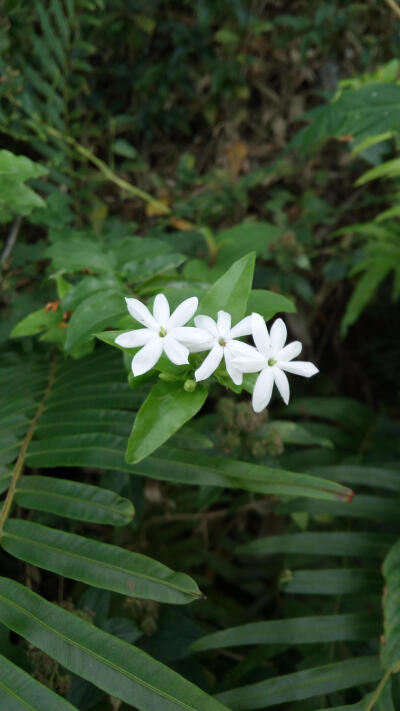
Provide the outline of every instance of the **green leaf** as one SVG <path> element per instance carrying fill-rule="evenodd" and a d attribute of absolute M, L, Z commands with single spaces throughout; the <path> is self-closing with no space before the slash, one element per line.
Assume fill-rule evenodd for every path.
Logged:
<path fill-rule="evenodd" d="M 31 178 L 37 178 L 48 173 L 48 169 L 38 163 L 35 163 L 25 156 L 17 156 L 7 150 L 0 150 L 0 177 L 4 177 L 9 181 L 17 180 L 21 182 Z"/>
<path fill-rule="evenodd" d="M 349 516 L 357 518 L 364 518 L 368 520 L 387 521 L 398 522 L 400 503 L 400 498 L 393 497 L 381 497 L 374 495 L 365 495 L 357 494 L 349 507 L 339 502 L 316 502 L 304 501 L 303 499 L 293 500 L 280 505 L 277 510 L 280 513 L 291 513 L 301 511 L 306 511 L 315 515 L 326 514 L 337 516 Z"/>
<path fill-rule="evenodd" d="M 204 485 L 242 489 L 255 492 L 279 495 L 300 496 L 338 501 L 351 501 L 353 491 L 341 485 L 311 476 L 225 458 L 212 457 L 196 452 L 195 456 L 190 452 L 168 447 L 161 448 L 151 456 L 134 464 L 126 463 L 124 457 L 125 438 L 102 434 L 93 434 L 68 437 L 54 437 L 42 442 L 36 441 L 31 442 L 27 455 L 27 463 L 33 467 L 76 466 L 87 466 L 126 471 L 130 473 L 180 484 Z"/>
<path fill-rule="evenodd" d="M 356 181 L 355 185 L 358 186 L 363 185 L 368 182 L 375 179 L 380 178 L 395 178 L 400 176 L 400 158 L 396 158 L 385 162 L 371 169 L 366 172 Z"/>
<path fill-rule="evenodd" d="M 204 386 L 198 384 L 194 392 L 185 392 L 182 381 L 174 382 L 167 382 L 159 381 L 152 389 L 136 416 L 131 434 L 129 438 L 126 454 L 127 463 L 136 463 L 148 456 L 174 434 L 201 409 L 207 397 L 208 391 Z"/>
<path fill-rule="evenodd" d="M 172 604 L 184 604 L 199 598 L 201 594 L 195 581 L 185 574 L 174 572 L 166 566 L 146 556 L 128 551 L 116 546 L 107 544 L 31 522 L 13 519 L 9 519 L 5 525 L 1 544 L 5 550 L 16 557 L 37 566 L 95 587 L 114 591 L 126 596 L 144 598 Z"/>
<path fill-rule="evenodd" d="M 206 635 L 195 641 L 191 646 L 191 652 L 198 652 L 213 649 L 220 649 L 237 646 L 261 644 L 283 644 L 294 645 L 324 643 L 336 641 L 350 640 L 369 639 L 378 637 L 380 632 L 380 622 L 368 613 L 352 613 L 348 614 L 302 617 L 264 622 L 260 621 L 220 631 Z"/>
<path fill-rule="evenodd" d="M 400 614 L 399 601 L 400 587 L 399 583 L 400 577 L 400 541 L 398 540 L 388 553 L 383 565 L 383 573 L 385 580 L 385 590 L 383 600 L 384 622 L 384 638 L 381 647 L 381 658 L 383 666 L 397 673 L 400 669 Z"/>
<path fill-rule="evenodd" d="M 22 507 L 51 513 L 65 517 L 94 523 L 118 526 L 126 525 L 131 522 L 134 515 L 134 509 L 132 503 L 114 492 L 99 487 L 61 479 L 31 475 L 27 477 L 23 477 L 18 483 L 15 496 L 16 503 Z"/>
<path fill-rule="evenodd" d="M 228 711 L 225 707 L 172 670 L 153 659 L 137 648 L 104 632 L 77 616 L 50 603 L 20 584 L 5 578 L 0 578 L 0 619 L 7 627 L 23 637 L 67 668 L 111 695 L 142 711 Z"/>
<path fill-rule="evenodd" d="M 80 303 L 72 315 L 68 324 L 65 348 L 68 352 L 72 350 L 94 335 L 96 331 L 105 327 L 114 325 L 126 312 L 126 306 L 122 295 L 112 289 L 97 292 L 89 296 Z"/>
<path fill-rule="evenodd" d="M 28 674 L 12 663 L 0 654 L 0 708 L 5 711 L 77 711 L 76 707 L 72 706 L 67 700 L 59 696 L 48 688 L 37 681 Z"/>
<path fill-rule="evenodd" d="M 377 699 L 374 699 L 375 702 L 371 708 L 371 703 L 375 692 L 370 693 L 357 703 L 343 706 L 330 708 L 330 711 L 373 711 L 385 711 L 396 711 L 393 701 L 392 696 L 391 680 L 389 679 Z M 325 709 L 320 709 L 317 711 L 325 711 Z"/>
<path fill-rule="evenodd" d="M 288 313 L 292 313 L 296 312 L 296 308 L 292 301 L 282 295 L 266 290 L 252 290 L 250 293 L 247 306 L 247 310 L 249 313 L 254 312 L 260 313 L 264 318 L 265 320 L 269 320 L 278 313 L 283 312 Z"/>
<path fill-rule="evenodd" d="M 217 280 L 209 289 L 201 301 L 198 310 L 198 314 L 204 314 L 216 318 L 218 310 L 227 310 L 232 316 L 232 323 L 233 325 L 245 315 L 253 278 L 255 259 L 255 253 L 250 253 L 240 259 L 233 264 L 224 275 Z"/>
<path fill-rule="evenodd" d="M 383 582 L 380 574 L 373 570 L 367 570 L 344 568 L 336 568 L 338 569 L 307 570 L 285 571 L 284 576 L 281 583 L 286 593 L 330 595 L 338 595 L 360 593 L 376 594 L 381 592 Z"/>
<path fill-rule="evenodd" d="M 38 310 L 30 314 L 17 323 L 11 332 L 9 337 L 14 338 L 35 335 L 47 330 L 58 325 L 62 320 L 62 314 L 58 309 L 55 311 L 50 310 L 46 312 L 44 306 Z"/>
<path fill-rule="evenodd" d="M 45 250 L 44 256 L 51 259 L 53 268 L 57 270 L 62 270 L 70 272 L 78 272 L 84 270 L 89 270 L 96 274 L 108 273 L 115 269 L 116 263 L 116 259 L 113 252 L 104 252 L 102 243 L 95 241 L 91 238 L 91 233 L 85 238 L 78 238 L 73 236 L 74 232 L 70 227 L 64 227 L 57 231 L 58 241 Z"/>
<path fill-rule="evenodd" d="M 370 262 L 366 270 L 359 280 L 347 305 L 345 313 L 341 323 L 341 331 L 342 337 L 346 335 L 349 328 L 358 318 L 369 302 L 379 285 L 394 266 L 391 259 L 382 258 L 376 259 Z"/>
<path fill-rule="evenodd" d="M 111 147 L 114 153 L 129 159 L 135 159 L 138 157 L 138 153 L 136 149 L 129 142 L 124 139 L 117 139 L 111 143 Z"/>
<path fill-rule="evenodd" d="M 281 676 L 227 691 L 217 697 L 234 711 L 245 711 L 249 709 L 265 708 L 288 702 L 297 701 L 372 682 L 379 679 L 382 673 L 378 656 L 366 656 L 334 663 Z"/>
<path fill-rule="evenodd" d="M 251 251 L 255 251 L 257 256 L 264 256 L 268 251 L 269 244 L 279 236 L 280 232 L 279 228 L 267 222 L 246 222 L 223 231 L 216 236 L 216 242 L 219 248 L 216 263 L 216 267 L 222 267 L 227 268 L 235 261 L 246 255 Z"/>
<path fill-rule="evenodd" d="M 340 556 L 378 558 L 383 558 L 386 553 L 395 540 L 394 536 L 365 532 L 302 532 L 293 534 L 285 534 L 260 538 L 239 546 L 236 550 L 238 554 L 247 555 L 266 555 L 287 553 L 328 556 Z"/>

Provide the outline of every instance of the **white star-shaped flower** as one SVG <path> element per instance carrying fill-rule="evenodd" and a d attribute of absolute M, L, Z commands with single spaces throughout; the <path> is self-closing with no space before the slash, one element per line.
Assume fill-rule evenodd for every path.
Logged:
<path fill-rule="evenodd" d="M 251 331 L 250 317 L 246 317 L 240 321 L 231 329 L 231 315 L 223 310 L 218 311 L 217 322 L 207 315 L 200 315 L 195 317 L 195 323 L 198 328 L 208 333 L 209 340 L 207 344 L 202 347 L 195 348 L 196 351 L 210 349 L 210 352 L 201 365 L 195 372 L 195 377 L 196 381 L 206 380 L 216 369 L 224 357 L 226 369 L 235 384 L 241 385 L 244 373 L 234 366 L 233 361 L 235 357 L 241 357 L 245 363 L 247 355 L 256 349 L 244 343 L 235 339 L 242 336 L 249 335 Z"/>
<path fill-rule="evenodd" d="M 204 344 L 208 339 L 208 334 L 197 328 L 183 326 L 193 317 L 198 305 L 198 300 L 196 296 L 184 300 L 171 315 L 167 298 L 162 294 L 158 294 L 154 299 L 153 313 L 141 302 L 134 298 L 126 298 L 127 309 L 135 320 L 142 324 L 146 328 L 129 331 L 120 335 L 115 339 L 115 343 L 125 348 L 133 348 L 143 346 L 135 355 L 132 361 L 132 371 L 135 376 L 141 375 L 152 369 L 164 352 L 171 362 L 177 365 L 188 364 L 189 347 Z"/>
<path fill-rule="evenodd" d="M 286 405 L 289 401 L 290 391 L 289 383 L 285 371 L 306 377 L 310 377 L 319 372 L 314 363 L 302 361 L 292 361 L 301 353 L 302 345 L 299 341 L 295 341 L 285 346 L 287 335 L 287 329 L 282 319 L 276 319 L 269 333 L 265 322 L 261 315 L 253 313 L 251 317 L 251 329 L 256 348 L 253 355 L 253 359 L 238 357 L 234 358 L 234 367 L 244 372 L 260 372 L 253 390 L 252 403 L 255 412 L 260 412 L 270 403 L 274 382 Z"/>

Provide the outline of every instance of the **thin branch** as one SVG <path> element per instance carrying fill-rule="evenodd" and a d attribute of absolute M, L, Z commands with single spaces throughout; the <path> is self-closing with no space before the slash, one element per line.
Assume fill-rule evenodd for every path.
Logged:
<path fill-rule="evenodd" d="M 0 542 L 2 537 L 4 526 L 10 513 L 13 503 L 18 481 L 24 470 L 26 453 L 34 434 L 37 422 L 43 411 L 46 400 L 50 392 L 54 382 L 55 376 L 56 360 L 53 359 L 50 369 L 48 383 L 42 399 L 31 422 L 24 439 L 13 471 L 9 488 L 0 513 Z"/>
<path fill-rule="evenodd" d="M 399 20 L 400 18 L 400 9 L 395 0 L 385 0 L 386 3 L 392 10 L 397 17 Z"/>
<path fill-rule="evenodd" d="M 4 268 L 6 264 L 14 246 L 18 237 L 19 231 L 22 223 L 23 217 L 19 215 L 15 220 L 13 224 L 4 249 L 1 258 L 2 267 Z"/>
<path fill-rule="evenodd" d="M 382 692 L 393 670 L 388 669 L 385 674 L 381 680 L 372 697 L 366 708 L 366 711 L 372 711 L 375 704 L 379 699 Z"/>

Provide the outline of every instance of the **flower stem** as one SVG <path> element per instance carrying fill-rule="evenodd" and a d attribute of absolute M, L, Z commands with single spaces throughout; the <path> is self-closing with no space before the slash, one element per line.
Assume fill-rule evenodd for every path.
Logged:
<path fill-rule="evenodd" d="M 132 195 L 140 198 L 149 203 L 162 214 L 169 214 L 171 211 L 169 207 L 160 201 L 154 198 L 148 193 L 140 189 L 121 178 L 113 172 L 104 161 L 99 158 L 91 151 L 83 146 L 71 136 L 66 135 L 50 126 L 46 124 L 40 124 L 49 134 L 63 140 L 68 144 L 74 147 L 77 152 L 95 165 L 105 177 Z"/>
<path fill-rule="evenodd" d="M 35 414 L 31 422 L 24 439 L 14 468 L 12 474 L 10 485 L 0 513 L 0 542 L 2 537 L 4 526 L 9 516 L 14 500 L 17 484 L 19 479 L 22 474 L 24 469 L 26 453 L 29 445 L 33 437 L 37 422 L 43 411 L 46 400 L 50 392 L 54 382 L 55 376 L 56 361 L 54 358 L 51 364 L 48 382 L 42 399 L 39 404 Z"/>
<path fill-rule="evenodd" d="M 377 687 L 365 711 L 372 711 L 375 704 L 378 700 L 393 670 L 388 669 Z"/>

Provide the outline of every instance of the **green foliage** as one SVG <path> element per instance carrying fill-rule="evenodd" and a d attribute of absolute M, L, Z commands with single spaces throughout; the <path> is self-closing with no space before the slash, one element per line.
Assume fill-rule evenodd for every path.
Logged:
<path fill-rule="evenodd" d="M 1 262 L 0 407 L 0 532 L 3 573 L 0 583 L 0 711 L 204 710 L 282 708 L 288 711 L 392 711 L 400 706 L 398 624 L 399 420 L 394 397 L 398 355 L 391 330 L 384 341 L 384 324 L 394 327 L 399 290 L 399 61 L 393 58 L 398 25 L 388 22 L 388 4 L 294 0 L 293 8 L 280 0 L 262 7 L 247 0 L 183 2 L 100 0 L 4 1 L 8 21 L 0 29 L 0 121 L 5 147 L 0 153 L 0 222 L 14 219 Z M 286 313 L 288 328 L 321 367 L 317 382 L 299 384 L 285 410 L 274 402 L 260 416 L 251 411 L 252 373 L 235 386 L 223 364 L 202 384 L 194 380 L 205 353 L 191 353 L 187 365 L 176 367 L 164 356 L 145 374 L 135 378 L 129 368 L 136 350 L 117 347 L 116 336 L 140 325 L 127 314 L 124 297 L 135 297 L 151 309 L 155 295 L 162 293 L 174 308 L 191 295 L 199 298 L 199 312 L 215 317 L 222 308 L 232 313 L 233 323 L 255 311 L 267 320 Z M 339 339 L 358 321 L 348 340 Z"/>

